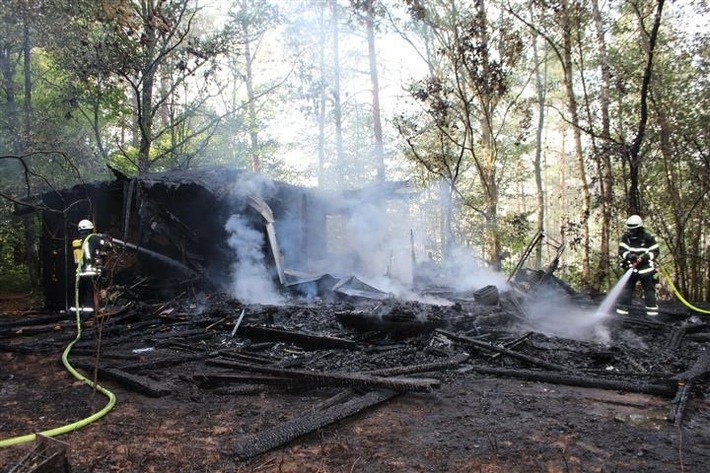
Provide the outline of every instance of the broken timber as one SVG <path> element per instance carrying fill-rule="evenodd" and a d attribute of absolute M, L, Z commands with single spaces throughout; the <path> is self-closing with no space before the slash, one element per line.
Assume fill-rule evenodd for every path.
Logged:
<path fill-rule="evenodd" d="M 249 325 L 245 325 L 240 328 L 240 334 L 255 338 L 271 340 L 289 341 L 299 345 L 320 348 L 331 348 L 356 349 L 357 345 L 354 341 L 341 338 L 332 337 L 280 329 Z"/>
<path fill-rule="evenodd" d="M 170 394 L 171 391 L 162 384 L 145 377 L 128 373 L 116 368 L 109 368 L 99 367 L 96 369 L 100 378 L 113 380 L 136 391 L 151 397 L 161 397 Z M 88 372 L 92 372 L 95 368 L 94 364 L 90 363 L 74 361 L 73 365 Z"/>
<path fill-rule="evenodd" d="M 289 370 L 219 359 L 214 359 L 206 361 L 207 365 L 238 369 L 290 377 L 297 380 L 308 380 L 311 384 L 346 387 L 357 387 L 367 389 L 386 389 L 401 392 L 429 392 L 440 386 L 440 380 L 428 378 L 389 378 L 356 373 L 335 373 L 315 372 L 303 370 Z"/>
<path fill-rule="evenodd" d="M 442 329 L 437 329 L 436 332 L 441 334 L 452 340 L 453 340 L 479 348 L 504 354 L 528 363 L 553 370 L 558 371 L 562 371 L 566 369 L 564 366 L 546 362 L 542 360 L 532 357 L 501 347 L 497 346 L 468 337 L 459 335 Z"/>
<path fill-rule="evenodd" d="M 710 370 L 710 352 L 705 351 L 696 361 L 690 369 L 676 376 L 678 380 L 677 385 L 677 391 L 675 397 L 671 402 L 671 407 L 666 419 L 670 422 L 674 422 L 677 427 L 681 425 L 686 407 L 689 399 L 692 388 L 696 379 L 700 378 Z"/>
<path fill-rule="evenodd" d="M 498 368 L 494 368 L 471 365 L 473 371 L 483 374 L 508 377 L 555 384 L 612 390 L 627 392 L 632 392 L 670 397 L 674 391 L 671 385 L 608 379 L 596 378 L 585 375 L 567 375 L 555 372 Z"/>
<path fill-rule="evenodd" d="M 276 426 L 264 430 L 254 435 L 239 441 L 231 448 L 231 452 L 236 456 L 242 459 L 248 459 L 278 447 L 333 423 L 337 422 L 390 399 L 396 396 L 397 392 L 387 391 L 374 391 L 350 400 L 342 404 L 338 404 L 318 412 L 309 411 L 303 415 Z"/>

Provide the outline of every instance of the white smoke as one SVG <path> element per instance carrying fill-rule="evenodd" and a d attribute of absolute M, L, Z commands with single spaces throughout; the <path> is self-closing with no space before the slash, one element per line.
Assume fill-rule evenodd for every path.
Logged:
<path fill-rule="evenodd" d="M 481 264 L 480 260 L 476 258 L 473 252 L 469 249 L 461 247 L 454 247 L 446 259 L 442 264 L 443 271 L 452 288 L 459 292 L 464 292 L 473 291 L 492 284 L 502 291 L 507 290 L 509 286 L 506 278 L 503 274 Z"/>
<path fill-rule="evenodd" d="M 530 329 L 547 335 L 575 340 L 595 342 L 607 344 L 611 339 L 609 328 L 605 324 L 612 315 L 611 313 L 600 311 L 595 308 L 581 308 L 563 295 L 552 290 L 537 293 L 535 299 L 525 306 L 526 312 L 525 321 Z"/>
<path fill-rule="evenodd" d="M 233 214 L 225 224 L 225 228 L 230 235 L 228 241 L 229 246 L 235 251 L 236 258 L 232 268 L 232 277 L 231 292 L 234 297 L 245 303 L 278 304 L 283 302 L 268 266 L 267 267 L 264 251 L 265 244 L 264 233 L 255 228 L 252 222 L 238 214 Z"/>

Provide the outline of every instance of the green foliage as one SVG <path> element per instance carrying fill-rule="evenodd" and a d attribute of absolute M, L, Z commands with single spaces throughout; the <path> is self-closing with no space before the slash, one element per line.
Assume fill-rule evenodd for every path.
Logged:
<path fill-rule="evenodd" d="M 23 228 L 20 219 L 11 214 L 12 206 L 5 201 L 0 201 L 0 292 L 10 293 L 13 292 L 24 292 L 31 289 L 31 285 L 25 259 L 24 249 Z"/>

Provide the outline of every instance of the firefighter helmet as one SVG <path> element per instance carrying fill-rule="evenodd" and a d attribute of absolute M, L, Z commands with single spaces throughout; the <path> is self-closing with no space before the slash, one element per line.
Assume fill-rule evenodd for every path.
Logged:
<path fill-rule="evenodd" d="M 639 228 L 643 226 L 643 222 L 641 217 L 638 215 L 632 215 L 627 219 L 626 224 L 626 228 L 629 229 L 634 229 Z"/>
<path fill-rule="evenodd" d="M 91 221 L 87 219 L 82 219 L 78 224 L 78 230 L 81 231 L 93 230 L 94 229 L 94 225 Z"/>

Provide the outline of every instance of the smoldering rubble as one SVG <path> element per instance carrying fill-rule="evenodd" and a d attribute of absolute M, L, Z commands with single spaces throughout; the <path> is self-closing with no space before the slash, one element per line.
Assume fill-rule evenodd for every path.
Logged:
<path fill-rule="evenodd" d="M 480 264 L 473 258 L 458 257 L 455 263 L 414 256 L 410 231 L 399 239 L 375 232 L 336 257 L 325 242 L 326 226 L 336 223 L 352 234 L 368 233 L 357 215 L 372 223 L 382 216 L 358 196 L 345 203 L 331 204 L 314 213 L 302 209 L 318 208 L 311 195 L 292 189 L 263 193 L 274 185 L 261 183 L 258 193 L 242 181 L 240 203 L 208 225 L 189 209 L 168 204 L 177 199 L 171 191 L 213 187 L 182 178 L 173 186 L 174 180 L 122 181 L 119 217 L 105 226 L 138 246 L 190 267 L 190 273 L 167 268 L 159 261 L 127 261 L 140 255 L 118 244 L 108 256 L 106 278 L 102 285 L 103 310 L 94 318 L 81 321 L 83 337 L 72 349 L 71 361 L 78 369 L 94 373 L 101 382 L 117 383 L 141 396 L 180 398 L 184 396 L 284 396 L 291 399 L 289 411 L 258 431 L 225 435 L 220 440 L 225 454 L 247 459 L 289 443 L 310 432 L 374 408 L 385 409 L 388 400 L 413 393 L 431 393 L 458 378 L 489 376 L 655 395 L 668 400 L 667 420 L 681 427 L 688 417 L 688 405 L 709 393 L 705 379 L 710 363 L 704 345 L 710 337 L 708 325 L 690 310 L 669 300 L 661 303 L 661 315 L 651 319 L 636 309 L 623 318 L 599 309 L 605 296 L 579 293 L 554 274 L 564 246 L 557 244 L 552 262 L 541 270 L 527 267 L 529 252 L 545 235 L 536 236 L 508 278 Z M 53 309 L 1 318 L 0 351 L 26 356 L 59 354 L 74 334 L 77 322 L 55 304 Z M 199 251 L 188 242 L 214 242 L 214 248 Z M 297 197 L 299 213 L 284 203 Z M 22 424 L 9 425 L 9 431 L 21 434 Z M 396 185 L 386 190 L 391 196 L 404 188 Z M 298 233 L 296 244 L 283 236 Z M 298 401 L 306 396 L 313 401 L 308 406 Z M 49 292 L 60 300 L 62 289 Z M 167 273 L 171 284 L 159 285 Z M 220 192 L 234 196 L 234 189 Z"/>

